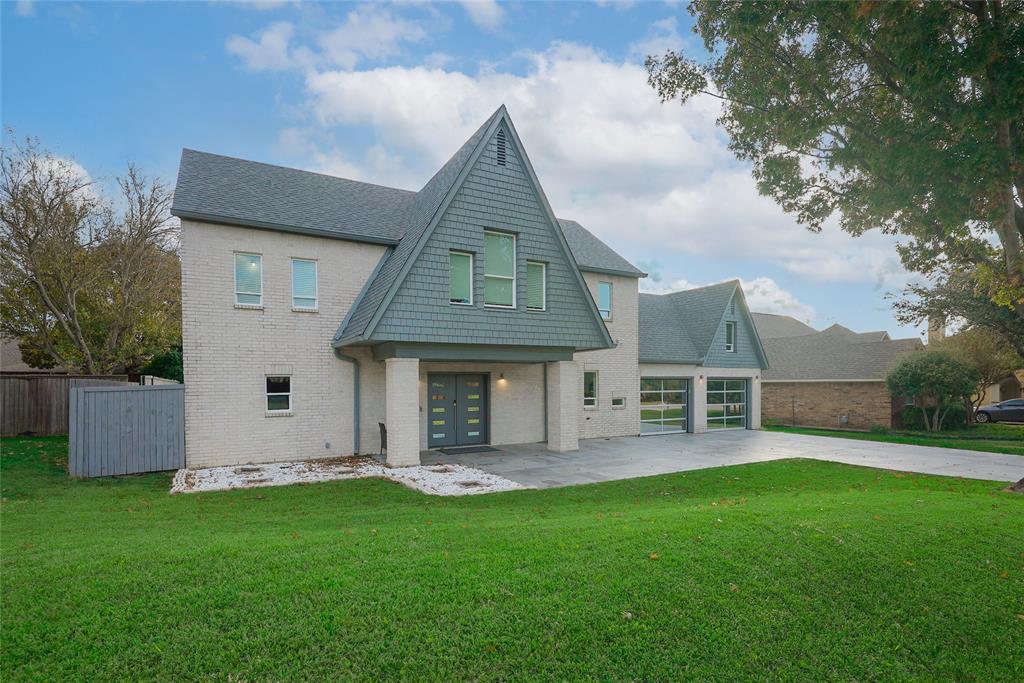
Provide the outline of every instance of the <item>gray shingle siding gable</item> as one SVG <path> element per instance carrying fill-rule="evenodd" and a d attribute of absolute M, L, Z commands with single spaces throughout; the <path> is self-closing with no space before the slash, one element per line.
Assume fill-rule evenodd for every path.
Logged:
<path fill-rule="evenodd" d="M 734 313 L 730 313 L 728 305 L 711 344 L 704 362 L 704 366 L 728 368 L 761 368 L 761 363 L 749 319 L 744 315 L 739 297 L 735 295 L 730 303 L 735 303 Z M 726 351 L 726 322 L 736 322 L 736 343 L 734 352 Z"/>
<path fill-rule="evenodd" d="M 599 348 L 606 346 L 584 289 L 579 286 L 575 263 L 562 247 L 555 230 L 512 141 L 514 137 L 502 124 L 508 142 L 506 166 L 497 165 L 494 134 L 458 190 L 373 331 L 372 340 L 481 344 L 502 344 Z M 491 228 L 517 234 L 517 310 L 491 309 L 484 307 L 484 230 Z M 474 252 L 474 303 L 471 307 L 448 304 L 448 255 L 451 249 Z M 528 259 L 547 263 L 547 311 L 526 312 L 526 271 Z"/>

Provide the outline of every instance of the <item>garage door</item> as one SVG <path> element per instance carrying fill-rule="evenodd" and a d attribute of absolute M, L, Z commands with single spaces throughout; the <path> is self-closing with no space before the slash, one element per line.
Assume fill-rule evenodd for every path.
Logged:
<path fill-rule="evenodd" d="M 688 430 L 688 399 L 689 393 L 688 380 L 684 378 L 642 378 L 640 396 L 641 434 L 672 433 L 684 432 Z"/>
<path fill-rule="evenodd" d="M 741 429 L 747 427 L 747 379 L 709 379 L 707 393 L 707 430 L 720 429 Z"/>

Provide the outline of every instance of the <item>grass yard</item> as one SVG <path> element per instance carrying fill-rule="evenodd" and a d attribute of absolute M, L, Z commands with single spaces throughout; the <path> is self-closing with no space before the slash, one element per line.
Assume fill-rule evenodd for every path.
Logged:
<path fill-rule="evenodd" d="M 385 481 L 367 480 L 171 497 L 168 474 L 74 482 L 63 473 L 66 439 L 32 438 L 2 441 L 1 576 L 2 680 L 231 680 L 356 679 L 533 680 L 537 679 L 726 680 L 777 678 L 800 680 L 1023 680 L 1024 670 L 1024 496 L 1003 492 L 1004 484 L 901 474 L 813 461 L 782 461 L 556 490 L 517 492 L 461 499 L 428 497 Z"/>
<path fill-rule="evenodd" d="M 941 447 L 1020 455 L 1024 455 L 1024 425 L 1000 424 L 973 425 L 968 429 L 938 433 L 924 432 L 893 432 L 887 433 L 861 432 L 815 428 L 780 426 L 764 426 L 764 430 L 822 436 L 893 443 Z"/>

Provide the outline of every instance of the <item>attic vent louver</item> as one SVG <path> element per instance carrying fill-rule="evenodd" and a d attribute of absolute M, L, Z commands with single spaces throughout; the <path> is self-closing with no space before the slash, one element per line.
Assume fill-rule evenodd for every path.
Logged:
<path fill-rule="evenodd" d="M 505 166 L 507 161 L 506 140 L 505 134 L 503 130 L 498 130 L 496 137 L 496 151 L 497 163 L 500 165 Z"/>

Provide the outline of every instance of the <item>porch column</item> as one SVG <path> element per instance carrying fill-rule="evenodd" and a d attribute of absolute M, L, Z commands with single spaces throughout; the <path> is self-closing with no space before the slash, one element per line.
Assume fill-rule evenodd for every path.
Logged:
<path fill-rule="evenodd" d="M 411 466 L 420 464 L 419 411 L 419 360 L 414 358 L 387 358 L 385 362 L 386 419 L 387 439 L 386 461 L 388 466 Z"/>
<path fill-rule="evenodd" d="M 756 372 L 754 378 L 749 381 L 747 413 L 748 411 L 748 428 L 753 429 L 761 429 L 761 407 L 762 403 L 761 392 L 761 372 Z"/>
<path fill-rule="evenodd" d="M 576 362 L 572 361 L 547 362 L 547 421 L 548 449 L 557 452 L 578 450 L 579 426 L 581 403 L 581 379 Z"/>

